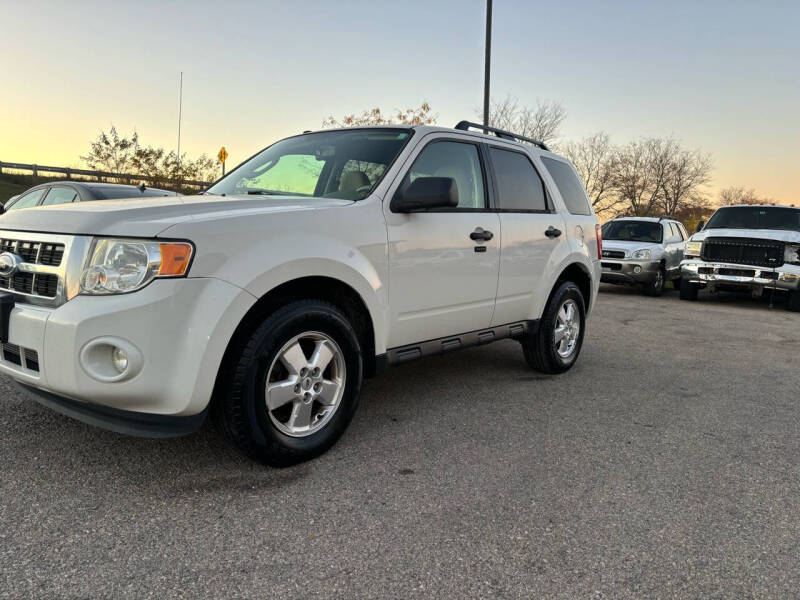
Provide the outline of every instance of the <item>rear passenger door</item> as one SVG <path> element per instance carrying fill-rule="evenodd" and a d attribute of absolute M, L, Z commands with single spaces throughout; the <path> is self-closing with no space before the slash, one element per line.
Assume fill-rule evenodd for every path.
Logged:
<path fill-rule="evenodd" d="M 541 176 L 528 155 L 523 151 L 489 144 L 487 151 L 492 170 L 496 207 L 501 222 L 501 240 L 500 273 L 492 327 L 522 320 L 537 318 L 548 295 L 545 282 L 553 281 L 557 260 L 553 260 L 566 238 L 564 221 L 554 210 Z"/>
<path fill-rule="evenodd" d="M 683 258 L 683 252 L 685 244 L 682 232 L 676 223 L 672 222 L 664 223 L 665 265 L 668 279 L 674 278 L 679 274 L 680 264 Z"/>

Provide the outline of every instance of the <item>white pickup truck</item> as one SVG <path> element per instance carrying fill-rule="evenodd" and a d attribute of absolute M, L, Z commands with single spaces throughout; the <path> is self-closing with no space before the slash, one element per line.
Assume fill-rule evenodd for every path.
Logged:
<path fill-rule="evenodd" d="M 344 431 L 356 410 L 362 380 L 393 364 L 507 338 L 519 340 L 530 367 L 552 374 L 568 370 L 578 357 L 599 285 L 601 242 L 598 223 L 572 165 L 532 140 L 463 122 L 454 129 L 431 127 L 358 128 L 307 133 L 279 141 L 246 161 L 200 196 L 65 205 L 9 212 L 0 221 L 0 372 L 12 377 L 37 401 L 82 421 L 127 434 L 171 437 L 195 431 L 209 414 L 239 449 L 267 464 L 281 466 L 306 460 L 328 449 Z"/>

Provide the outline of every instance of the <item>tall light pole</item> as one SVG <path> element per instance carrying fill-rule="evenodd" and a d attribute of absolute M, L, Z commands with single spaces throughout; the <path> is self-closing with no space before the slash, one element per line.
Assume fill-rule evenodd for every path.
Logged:
<path fill-rule="evenodd" d="M 182 92 L 183 74 L 181 70 L 180 75 L 179 100 L 178 132 L 177 143 L 177 157 L 178 175 L 180 175 L 180 166 L 181 160 L 180 147 L 181 131 L 182 109 Z"/>
<path fill-rule="evenodd" d="M 491 41 L 492 19 L 492 0 L 487 0 L 486 25 L 485 48 L 485 62 L 484 85 L 484 93 L 483 122 L 484 126 L 489 126 L 490 100 L 490 76 L 491 54 Z"/>

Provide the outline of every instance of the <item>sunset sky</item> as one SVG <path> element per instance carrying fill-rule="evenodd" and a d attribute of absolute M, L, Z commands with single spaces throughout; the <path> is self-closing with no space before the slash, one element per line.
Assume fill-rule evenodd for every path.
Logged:
<path fill-rule="evenodd" d="M 441 125 L 452 125 L 462 118 L 474 118 L 482 98 L 484 0 L 233 2 L 60 2 L 0 0 L 0 160 L 76 166 L 98 132 L 114 124 L 121 133 L 137 130 L 143 143 L 172 148 L 176 145 L 179 71 L 184 72 L 182 149 L 192 157 L 227 146 L 230 167 L 282 136 L 320 127 L 323 119 L 378 106 L 385 111 L 430 103 Z M 676 136 L 685 146 L 711 152 L 715 163 L 713 187 L 746 186 L 783 203 L 800 202 L 800 2 L 701 1 L 559 2 L 495 0 L 492 92 L 495 97 L 515 96 L 525 105 L 548 99 L 562 101 L 569 114 L 562 131 L 565 140 L 604 130 L 619 144 L 643 136 Z"/>

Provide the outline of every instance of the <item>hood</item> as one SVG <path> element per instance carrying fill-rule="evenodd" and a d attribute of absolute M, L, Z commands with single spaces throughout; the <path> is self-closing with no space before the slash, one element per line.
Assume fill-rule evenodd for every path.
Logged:
<path fill-rule="evenodd" d="M 329 208 L 353 204 L 350 200 L 281 196 L 232 196 L 199 195 L 195 196 L 175 196 L 138 199 L 95 201 L 41 207 L 12 211 L 0 216 L 0 230 L 13 230 L 73 234 L 140 237 L 154 237 L 169 227 L 195 219 L 210 219 Z"/>
<path fill-rule="evenodd" d="M 800 232 L 789 231 L 785 230 L 763 229 L 706 229 L 691 236 L 689 241 L 702 241 L 708 238 L 719 237 L 767 239 L 793 243 L 800 243 Z"/>
<path fill-rule="evenodd" d="M 602 245 L 604 250 L 609 250 L 624 251 L 628 255 L 632 252 L 641 249 L 660 249 L 662 244 L 650 242 L 641 242 L 621 240 L 605 240 L 604 238 Z"/>

